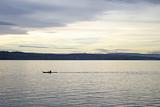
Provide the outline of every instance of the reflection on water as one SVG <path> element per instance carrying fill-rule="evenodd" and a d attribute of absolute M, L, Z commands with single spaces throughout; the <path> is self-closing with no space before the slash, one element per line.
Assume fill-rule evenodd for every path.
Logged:
<path fill-rule="evenodd" d="M 160 61 L 0 61 L 0 107 L 87 107 L 93 107 L 120 106 L 124 107 L 133 106 L 160 106 L 160 69 Z M 43 71 L 51 70 L 59 73 L 47 74 L 41 73 Z"/>

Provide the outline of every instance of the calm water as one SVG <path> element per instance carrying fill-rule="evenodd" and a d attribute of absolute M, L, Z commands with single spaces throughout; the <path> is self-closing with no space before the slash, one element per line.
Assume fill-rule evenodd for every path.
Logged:
<path fill-rule="evenodd" d="M 160 107 L 160 61 L 0 61 L 0 107 L 109 107 L 119 107 L 146 106 L 150 107 L 155 106 Z M 51 74 L 43 74 L 42 71 L 50 70 L 51 69 L 59 73 Z"/>

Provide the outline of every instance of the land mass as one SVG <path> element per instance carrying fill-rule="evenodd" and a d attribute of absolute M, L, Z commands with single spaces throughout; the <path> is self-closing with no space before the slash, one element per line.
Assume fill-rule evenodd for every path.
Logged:
<path fill-rule="evenodd" d="M 74 54 L 76 53 L 66 54 L 55 54 L 39 53 L 32 53 L 16 52 L 0 51 L 0 60 L 160 60 L 160 54 L 148 54 L 132 53 L 115 53 L 99 54 L 94 54 L 82 53 L 78 53 Z"/>

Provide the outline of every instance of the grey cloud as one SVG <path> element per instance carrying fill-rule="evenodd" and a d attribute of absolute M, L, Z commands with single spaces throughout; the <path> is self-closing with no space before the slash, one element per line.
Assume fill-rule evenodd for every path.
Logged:
<path fill-rule="evenodd" d="M 54 49 L 63 49 L 61 50 L 67 49 L 68 50 L 72 49 L 76 49 L 78 48 L 68 47 L 54 47 Z"/>
<path fill-rule="evenodd" d="M 160 4 L 160 0 L 143 0 L 141 1 L 152 3 L 156 4 Z"/>
<path fill-rule="evenodd" d="M 3 26 L 5 25 L 1 26 L 0 24 L 0 35 L 8 34 L 12 34 L 10 33 L 15 34 L 27 34 L 27 31 L 24 29 L 18 27 L 8 26 Z"/>
<path fill-rule="evenodd" d="M 1 21 L 0 22 L 0 26 L 4 25 L 11 26 L 16 25 L 14 24 L 9 22 Z"/>
<path fill-rule="evenodd" d="M 119 53 L 121 53 L 126 52 L 124 53 L 129 53 L 136 52 L 130 49 L 114 49 L 114 52 Z"/>
<path fill-rule="evenodd" d="M 61 47 L 53 45 L 49 47 L 48 46 L 44 46 L 40 44 L 35 44 L 27 45 L 29 44 L 25 45 L 18 45 L 18 47 L 25 48 L 51 48 L 61 50 L 61 49 L 63 50 L 66 49 L 64 50 L 69 50 L 72 49 L 70 50 L 76 49 L 77 49 L 77 48 L 66 46 Z"/>
<path fill-rule="evenodd" d="M 111 51 L 112 50 L 104 49 L 96 49 L 95 51 L 99 53 L 110 53 Z"/>
<path fill-rule="evenodd" d="M 19 45 L 19 47 L 26 48 L 49 48 L 44 46 L 40 46 L 28 45 Z"/>
<path fill-rule="evenodd" d="M 131 3 L 137 3 L 141 2 L 152 3 L 157 4 L 158 3 L 159 5 L 160 1 L 160 0 L 103 0 L 107 2 L 109 1 L 112 2 L 116 2 L 114 1 L 118 2 Z"/>
<path fill-rule="evenodd" d="M 136 3 L 141 2 L 141 3 L 145 2 L 150 3 L 159 4 L 159 0 L 60 0 L 62 1 L 56 0 L 28 0 L 1 0 L 0 3 L 0 20 L 5 20 L 6 22 L 7 23 L 1 22 L 0 21 L 0 25 L 13 25 L 10 27 L 5 27 L 6 30 L 1 33 L 2 34 L 10 34 L 22 32 L 26 33 L 27 31 L 21 29 L 31 28 L 50 27 L 56 27 L 65 26 L 68 24 L 73 23 L 79 21 L 90 20 L 94 20 L 96 16 L 101 15 L 104 11 L 115 10 L 135 8 L 135 6 L 131 3 Z M 129 3 L 133 6 L 126 6 L 126 3 Z M 15 29 L 12 27 L 16 27 L 20 29 Z M 1 26 L 0 31 L 2 31 L 1 28 L 4 29 Z"/>
<path fill-rule="evenodd" d="M 128 49 L 115 49 L 111 50 L 105 49 L 96 49 L 95 51 L 99 53 L 130 53 L 135 52 L 135 51 Z"/>
<path fill-rule="evenodd" d="M 78 49 L 73 46 L 75 45 L 70 45 L 72 46 L 68 45 L 70 46 L 66 45 L 60 46 L 54 45 L 49 46 L 53 49 L 55 49 L 62 50 L 60 49 L 65 50 L 63 49 L 67 50 L 71 50 Z"/>
<path fill-rule="evenodd" d="M 83 1 L 79 3 L 76 1 L 75 3 L 75 0 L 66 0 L 67 2 L 64 0 L 63 0 L 66 4 L 57 0 L 53 1 L 39 2 L 39 0 L 1 0 L 0 3 L 0 14 L 1 20 L 5 20 L 9 22 L 14 23 L 19 27 L 26 28 L 30 28 L 49 27 L 55 27 L 64 26 L 68 24 L 68 23 L 72 23 L 76 21 L 87 20 L 88 20 L 94 17 L 95 14 L 101 12 L 102 9 L 100 8 L 95 8 L 91 6 L 88 5 L 92 3 L 90 0 L 81 0 Z M 7 34 L 9 33 L 13 33 L 13 29 L 12 31 L 11 28 L 5 29 L 9 31 L 5 33 Z M 85 5 L 87 6 L 82 6 Z"/>
<path fill-rule="evenodd" d="M 155 54 L 159 54 L 160 57 L 160 50 L 158 51 L 153 51 L 148 53 Z"/>

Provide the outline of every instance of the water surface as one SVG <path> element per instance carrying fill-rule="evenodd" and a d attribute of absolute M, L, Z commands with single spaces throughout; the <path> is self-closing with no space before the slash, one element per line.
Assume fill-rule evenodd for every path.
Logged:
<path fill-rule="evenodd" d="M 148 107 L 155 106 L 160 106 L 160 61 L 0 61 L 0 107 L 108 107 L 117 107 L 148 106 Z M 43 74 L 42 71 L 51 70 L 58 72 L 53 74 Z"/>

